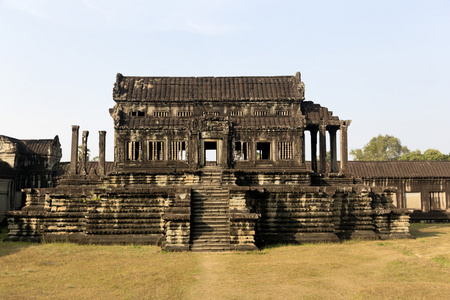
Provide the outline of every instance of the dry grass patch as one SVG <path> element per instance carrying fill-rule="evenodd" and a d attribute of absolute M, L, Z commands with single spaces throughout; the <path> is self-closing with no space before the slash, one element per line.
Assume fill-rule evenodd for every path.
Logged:
<path fill-rule="evenodd" d="M 0 258 L 4 270 L 0 275 L 0 299 L 28 299 L 32 298 L 41 299 L 68 299 L 89 299 L 93 298 L 104 299 L 134 299 L 138 298 L 177 299 L 183 298 L 186 287 L 190 285 L 192 280 L 192 274 L 197 264 L 197 258 L 188 253 L 161 253 L 159 247 L 147 246 L 83 246 L 66 243 L 52 244 L 32 245 L 17 252 Z"/>
<path fill-rule="evenodd" d="M 339 244 L 325 244 L 269 247 L 259 252 L 195 253 L 166 253 L 154 246 L 83 246 L 65 243 L 53 244 L 0 243 L 0 264 L 2 268 L 0 275 L 0 298 L 11 299 L 114 298 L 123 299 L 148 298 L 159 299 L 329 299 L 448 299 L 450 271 L 450 225 L 435 225 L 413 224 L 411 228 L 416 240 L 354 241 Z"/>

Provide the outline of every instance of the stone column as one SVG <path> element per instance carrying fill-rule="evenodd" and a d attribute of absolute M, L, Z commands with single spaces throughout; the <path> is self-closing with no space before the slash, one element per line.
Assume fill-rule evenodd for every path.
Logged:
<path fill-rule="evenodd" d="M 311 138 L 311 162 L 312 170 L 315 172 L 317 172 L 317 127 L 316 129 L 315 127 L 310 130 Z"/>
<path fill-rule="evenodd" d="M 87 161 L 87 143 L 89 132 L 87 131 L 83 131 L 82 138 L 82 145 L 81 164 L 81 174 L 86 175 L 87 173 L 87 167 L 86 169 Z"/>
<path fill-rule="evenodd" d="M 224 136 L 222 144 L 222 166 L 226 168 L 228 168 L 229 167 L 228 162 L 229 153 L 228 148 L 229 150 L 228 136 Z"/>
<path fill-rule="evenodd" d="M 106 131 L 99 131 L 99 149 L 98 168 L 98 175 L 105 175 L 105 143 Z"/>
<path fill-rule="evenodd" d="M 73 175 L 77 174 L 78 154 L 78 142 L 79 130 L 79 126 L 77 125 L 72 125 L 72 141 L 71 154 L 70 171 L 69 173 Z"/>
<path fill-rule="evenodd" d="M 300 132 L 299 143 L 301 144 L 296 147 L 298 150 L 299 148 L 300 153 L 299 158 L 300 156 L 300 165 L 303 167 L 305 167 L 305 136 L 303 128 Z"/>
<path fill-rule="evenodd" d="M 336 140 L 337 128 L 333 128 L 330 128 L 329 132 L 330 138 L 330 149 L 331 169 L 330 173 L 336 173 L 338 172 L 337 159 L 337 145 Z"/>
<path fill-rule="evenodd" d="M 348 127 L 351 123 L 351 120 L 344 120 L 346 121 L 341 121 L 340 129 L 341 143 L 340 152 L 341 150 L 340 163 L 340 168 L 339 172 L 342 174 L 347 174 L 348 172 L 348 144 L 347 131 Z"/>
<path fill-rule="evenodd" d="M 319 142 L 320 152 L 319 150 L 320 160 L 319 173 L 324 174 L 327 172 L 326 152 L 326 125 L 322 123 L 319 127 Z"/>

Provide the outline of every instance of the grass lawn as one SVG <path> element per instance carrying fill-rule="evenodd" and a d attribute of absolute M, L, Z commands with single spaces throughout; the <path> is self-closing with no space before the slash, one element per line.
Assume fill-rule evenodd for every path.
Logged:
<path fill-rule="evenodd" d="M 39 244 L 0 242 L 0 299 L 190 299 L 450 299 L 450 224 L 411 224 L 411 232 L 417 238 L 413 240 L 368 241 L 352 241 L 339 244 L 324 244 L 269 247 L 259 252 L 195 253 L 167 253 L 154 246 L 87 246 L 65 243 Z M 4 227 L 1 239 L 6 235 Z"/>

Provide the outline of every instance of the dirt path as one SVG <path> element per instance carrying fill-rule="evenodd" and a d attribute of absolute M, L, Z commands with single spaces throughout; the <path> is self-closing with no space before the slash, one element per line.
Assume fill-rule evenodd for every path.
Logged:
<path fill-rule="evenodd" d="M 224 281 L 224 274 L 226 274 L 226 265 L 223 254 L 207 253 L 209 254 L 198 254 L 202 256 L 199 269 L 200 269 L 199 273 L 195 275 L 196 283 L 192 285 L 187 294 L 188 299 L 229 299 L 226 294 L 226 288 L 229 287 Z"/>

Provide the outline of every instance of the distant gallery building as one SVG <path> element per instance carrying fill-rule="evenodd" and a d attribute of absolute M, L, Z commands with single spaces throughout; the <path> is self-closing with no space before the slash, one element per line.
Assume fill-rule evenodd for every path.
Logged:
<path fill-rule="evenodd" d="M 350 121 L 340 119 L 327 109 L 304 98 L 304 85 L 298 73 L 293 76 L 249 77 L 131 77 L 118 74 L 113 89 L 114 108 L 110 109 L 114 124 L 114 162 L 105 162 L 105 131 L 99 131 L 99 162 L 88 162 L 86 157 L 88 132 L 83 131 L 81 159 L 78 158 L 79 126 L 72 126 L 71 163 L 56 163 L 51 184 L 24 189 L 27 203 L 23 209 L 8 212 L 9 240 L 65 240 L 83 243 L 124 243 L 157 244 L 168 250 L 248 250 L 274 243 L 332 242 L 350 238 L 380 239 L 409 238 L 409 204 L 420 202 L 420 210 L 427 212 L 437 207 L 423 205 L 414 194 L 413 181 L 398 194 L 393 177 L 384 181 L 367 173 L 359 179 L 353 175 L 366 166 L 347 160 L 347 131 Z M 446 211 L 449 201 L 445 190 L 442 194 L 429 194 L 442 212 Z M 306 163 L 306 138 L 310 147 L 311 161 Z M 327 150 L 331 155 L 330 163 L 325 162 Z M 340 161 L 336 158 L 339 143 Z"/>

